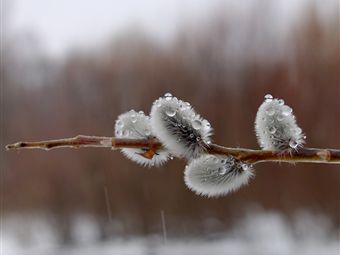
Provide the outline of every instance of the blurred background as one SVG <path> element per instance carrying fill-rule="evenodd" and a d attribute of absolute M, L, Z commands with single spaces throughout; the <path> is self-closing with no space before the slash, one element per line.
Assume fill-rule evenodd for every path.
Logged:
<path fill-rule="evenodd" d="M 209 120 L 214 129 L 214 142 L 231 147 L 258 148 L 254 131 L 254 121 L 257 109 L 266 93 L 283 99 L 294 109 L 298 123 L 306 134 L 308 147 L 340 148 L 340 2 L 336 0 L 291 0 L 207 1 L 201 0 L 85 1 L 1 0 L 1 251 L 1 255 L 39 254 L 306 254 L 340 254 L 340 170 L 338 165 L 288 164 L 261 164 L 256 166 L 256 176 L 249 185 L 226 197 L 210 199 L 198 196 L 187 189 L 182 178 L 186 161 L 176 159 L 159 168 L 151 169 L 143 168 L 128 160 L 122 154 L 106 149 L 60 149 L 47 152 L 38 150 L 4 152 L 4 145 L 21 140 L 30 141 L 70 137 L 80 134 L 113 136 L 114 121 L 120 113 L 133 109 L 149 112 L 152 101 L 167 92 L 190 102 L 201 115 Z"/>

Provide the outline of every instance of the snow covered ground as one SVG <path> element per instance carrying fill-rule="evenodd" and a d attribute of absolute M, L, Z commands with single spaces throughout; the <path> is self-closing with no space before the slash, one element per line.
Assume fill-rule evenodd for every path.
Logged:
<path fill-rule="evenodd" d="M 288 254 L 309 255 L 340 255 L 340 232 L 331 231 L 332 225 L 326 218 L 305 213 L 298 214 L 291 225 L 283 217 L 275 213 L 258 213 L 250 214 L 225 233 L 215 234 L 215 238 L 197 239 L 190 238 L 180 239 L 169 236 L 165 241 L 163 236 L 138 237 L 126 239 L 117 238 L 110 241 L 100 242 L 95 241 L 98 234 L 91 220 L 83 218 L 75 227 L 77 234 L 76 244 L 68 246 L 59 246 L 50 226 L 42 220 L 13 217 L 4 219 L 2 228 L 1 245 L 1 255 L 71 255 L 105 254 L 134 255 L 145 255 L 172 254 L 199 255 L 203 254 L 216 255 L 223 254 L 244 255 L 248 254 L 261 255 L 284 255 Z"/>

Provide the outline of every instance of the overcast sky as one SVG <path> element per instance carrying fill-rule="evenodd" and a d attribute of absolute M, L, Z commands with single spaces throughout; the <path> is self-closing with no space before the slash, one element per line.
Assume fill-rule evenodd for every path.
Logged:
<path fill-rule="evenodd" d="M 94 0 L 3 0 L 9 3 L 10 17 L 9 22 L 11 30 L 15 34 L 19 35 L 25 32 L 32 32 L 36 34 L 44 48 L 44 50 L 53 55 L 57 55 L 62 54 L 71 48 L 91 46 L 95 45 L 99 42 L 103 42 L 118 34 L 128 27 L 136 26 L 149 32 L 158 39 L 167 40 L 179 27 L 189 20 L 198 19 L 202 19 L 209 14 L 211 9 L 220 6 L 226 8 L 232 13 L 242 12 L 250 6 L 259 2 L 255 0 L 136 0 Z M 309 0 L 275 0 L 283 21 L 287 22 L 296 12 L 301 3 L 311 1 Z M 236 15 L 237 18 L 242 15 Z"/>
<path fill-rule="evenodd" d="M 147 30 L 160 39 L 163 39 L 169 36 L 175 31 L 180 21 L 192 15 L 198 15 L 203 14 L 212 6 L 216 5 L 221 0 L 142 0 L 102 0 L 98 1 L 88 0 L 58 0 L 54 1 L 38 0 L 14 0 L 10 5 L 11 13 L 10 22 L 12 31 L 18 34 L 24 31 L 34 31 L 39 37 L 48 50 L 56 54 L 62 53 L 65 49 L 79 45 L 90 45 L 107 38 L 109 38 L 129 27 L 136 26 Z"/>

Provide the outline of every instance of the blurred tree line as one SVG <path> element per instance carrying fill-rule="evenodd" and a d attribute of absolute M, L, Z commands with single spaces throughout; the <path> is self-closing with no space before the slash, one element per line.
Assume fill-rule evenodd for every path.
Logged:
<path fill-rule="evenodd" d="M 47 58 L 40 50 L 39 42 L 33 37 L 6 38 L 3 51 L 5 57 L 1 67 L 3 85 L 1 110 L 4 116 L 1 125 L 4 144 L 20 140 L 39 140 L 66 137 L 82 134 L 113 136 L 114 121 L 120 113 L 133 109 L 148 112 L 153 101 L 164 93 L 169 92 L 192 103 L 197 111 L 210 121 L 215 131 L 214 141 L 227 146 L 257 148 L 253 125 L 256 112 L 265 94 L 269 93 L 284 99 L 294 109 L 299 124 L 307 135 L 307 147 L 340 147 L 340 60 L 339 9 L 330 18 L 322 19 L 314 5 L 306 10 L 304 15 L 290 25 L 289 30 L 284 33 L 271 28 L 270 4 L 253 9 L 253 15 L 242 22 L 232 22 L 220 11 L 193 25 L 184 26 L 170 44 L 161 44 L 139 29 L 132 29 L 104 46 L 92 51 L 73 51 L 64 59 L 55 60 Z M 164 210 L 166 216 L 168 236 L 183 235 L 205 235 L 213 231 L 223 231 L 246 212 L 255 208 L 273 209 L 281 211 L 289 218 L 298 210 L 304 208 L 330 216 L 334 222 L 334 226 L 339 226 L 340 172 L 338 166 L 300 164 L 295 166 L 284 164 L 265 164 L 256 166 L 256 178 L 247 186 L 235 193 L 219 199 L 208 199 L 197 196 L 186 188 L 183 180 L 184 160 L 174 160 L 159 169 L 145 169 L 124 158 L 120 153 L 108 150 L 91 148 L 78 150 L 64 149 L 47 152 L 35 151 L 6 152 L 1 167 L 4 172 L 3 190 L 5 214 L 46 212 L 64 242 L 72 242 L 72 222 L 74 215 L 85 214 L 95 217 L 103 239 L 116 235 L 161 233 L 160 211 Z"/>

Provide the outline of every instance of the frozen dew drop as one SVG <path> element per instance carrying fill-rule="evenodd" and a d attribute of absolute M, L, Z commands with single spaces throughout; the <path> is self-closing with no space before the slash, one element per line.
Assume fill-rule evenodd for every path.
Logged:
<path fill-rule="evenodd" d="M 241 166 L 244 171 L 250 170 L 248 169 L 251 167 L 247 164 L 246 163 L 242 163 L 242 165 Z"/>
<path fill-rule="evenodd" d="M 146 136 L 150 136 L 151 134 L 151 132 L 148 128 L 146 131 L 145 129 L 145 134 Z"/>
<path fill-rule="evenodd" d="M 137 121 L 137 117 L 134 111 L 132 109 L 131 111 L 132 113 L 130 117 L 131 118 L 131 122 L 134 123 L 138 122 Z"/>
<path fill-rule="evenodd" d="M 169 157 L 171 161 L 172 160 L 175 158 L 172 156 Z"/>
<path fill-rule="evenodd" d="M 207 141 L 206 144 L 210 145 L 211 143 L 211 141 Z"/>
<path fill-rule="evenodd" d="M 271 102 L 273 100 L 273 96 L 270 94 L 266 94 L 268 95 L 264 95 L 266 96 L 264 97 L 266 102 Z"/>
<path fill-rule="evenodd" d="M 194 129 L 199 130 L 200 129 L 202 125 L 201 121 L 197 119 L 198 120 L 194 120 L 192 124 Z"/>
<path fill-rule="evenodd" d="M 298 147 L 298 143 L 296 141 L 292 140 L 290 142 L 289 140 L 289 145 L 291 148 L 296 149 Z"/>
<path fill-rule="evenodd" d="M 173 97 L 171 93 L 165 93 L 165 95 L 164 96 L 167 101 L 170 101 L 172 98 Z"/>
<path fill-rule="evenodd" d="M 280 114 L 280 115 L 277 116 L 277 120 L 280 121 L 282 121 L 284 118 L 284 116 Z"/>
<path fill-rule="evenodd" d="M 120 137 L 121 135 L 122 137 L 122 130 L 117 130 L 116 135 Z"/>
<path fill-rule="evenodd" d="M 297 128 L 295 132 L 298 136 L 299 135 L 302 133 L 302 129 L 301 128 Z"/>
<path fill-rule="evenodd" d="M 227 168 L 225 167 L 219 167 L 218 170 L 219 175 L 225 175 L 227 171 Z"/>
<path fill-rule="evenodd" d="M 275 109 L 274 108 L 270 108 L 266 110 L 266 114 L 269 116 L 273 116 L 275 113 Z"/>
<path fill-rule="evenodd" d="M 272 126 L 271 127 L 270 126 L 268 130 L 270 134 L 275 134 L 276 130 L 276 128 Z"/>
<path fill-rule="evenodd" d="M 167 108 L 165 112 L 167 116 L 172 117 L 176 115 L 176 110 L 173 108 L 168 108 L 168 110 Z"/>
<path fill-rule="evenodd" d="M 124 127 L 124 125 L 123 121 L 119 120 L 116 122 L 117 127 L 120 129 Z"/>
<path fill-rule="evenodd" d="M 282 115 L 287 116 L 288 116 L 293 112 L 292 108 L 288 107 L 290 106 L 285 106 L 282 110 Z"/>
<path fill-rule="evenodd" d="M 129 135 L 129 131 L 127 130 L 123 130 L 122 135 L 124 137 L 130 136 Z"/>
<path fill-rule="evenodd" d="M 157 99 L 156 102 L 155 100 L 153 104 L 157 106 L 158 107 L 160 107 L 162 105 L 161 100 Z"/>
<path fill-rule="evenodd" d="M 279 105 L 284 105 L 284 103 L 285 103 L 283 99 L 279 99 L 278 101 Z"/>

